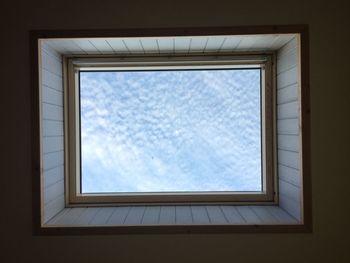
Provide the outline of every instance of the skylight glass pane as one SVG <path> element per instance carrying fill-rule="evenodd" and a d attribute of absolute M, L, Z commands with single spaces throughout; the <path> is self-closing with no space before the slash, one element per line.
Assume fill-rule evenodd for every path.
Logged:
<path fill-rule="evenodd" d="M 195 191 L 261 191 L 261 150 L 260 69 L 217 69 L 211 70 L 126 71 L 92 72 L 80 72 L 81 138 L 81 193 L 129 192 L 172 192 Z"/>

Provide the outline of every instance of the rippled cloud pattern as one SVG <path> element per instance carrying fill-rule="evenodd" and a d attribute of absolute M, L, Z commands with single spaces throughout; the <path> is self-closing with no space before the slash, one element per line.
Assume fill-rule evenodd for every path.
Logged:
<path fill-rule="evenodd" d="M 80 72 L 81 118 L 81 151 L 82 193 L 123 192 L 203 191 L 261 191 L 261 138 L 260 115 L 260 69 L 232 69 L 226 70 L 158 71 Z"/>

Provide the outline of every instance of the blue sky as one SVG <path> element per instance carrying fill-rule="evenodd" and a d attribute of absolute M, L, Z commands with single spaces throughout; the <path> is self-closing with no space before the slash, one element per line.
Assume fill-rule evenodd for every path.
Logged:
<path fill-rule="evenodd" d="M 260 89 L 260 69 L 241 69 L 235 70 L 154 71 L 114 72 L 80 72 L 81 106 L 82 179 L 82 193 L 111 192 L 207 191 L 261 191 Z"/>

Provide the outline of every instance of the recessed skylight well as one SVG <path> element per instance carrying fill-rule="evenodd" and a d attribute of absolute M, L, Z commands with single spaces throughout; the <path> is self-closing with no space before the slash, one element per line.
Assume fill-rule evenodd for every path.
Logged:
<path fill-rule="evenodd" d="M 53 233 L 57 230 L 67 233 L 80 232 L 102 233 L 157 232 L 188 232 L 217 231 L 225 233 L 235 231 L 284 231 L 288 229 L 305 230 L 311 223 L 309 189 L 309 114 L 308 110 L 307 31 L 304 27 L 255 27 L 191 29 L 183 31 L 177 29 L 159 30 L 117 30 L 73 32 L 59 31 L 34 31 L 31 35 L 33 86 L 33 203 L 36 217 L 35 225 L 40 233 Z"/>

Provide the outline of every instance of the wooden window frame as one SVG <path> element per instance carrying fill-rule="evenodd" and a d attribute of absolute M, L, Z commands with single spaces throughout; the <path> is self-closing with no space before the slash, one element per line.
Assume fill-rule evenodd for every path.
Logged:
<path fill-rule="evenodd" d="M 191 55 L 164 55 L 154 54 L 139 56 L 68 56 L 64 58 L 65 102 L 65 153 L 66 203 L 67 207 L 78 206 L 95 206 L 143 204 L 151 205 L 168 204 L 192 204 L 196 203 L 205 204 L 272 204 L 277 202 L 277 193 L 276 182 L 277 178 L 276 157 L 276 118 L 275 114 L 276 86 L 274 76 L 276 71 L 275 64 L 276 57 L 274 52 L 259 53 L 255 52 L 247 53 L 214 53 Z M 80 139 L 79 80 L 79 71 L 90 70 L 98 71 L 109 70 L 131 70 L 190 69 L 235 68 L 250 68 L 252 67 L 261 68 L 261 130 L 262 154 L 261 158 L 262 172 L 262 191 L 250 192 L 168 192 L 142 193 L 102 193 L 86 194 L 81 193 L 80 181 L 81 177 Z"/>

